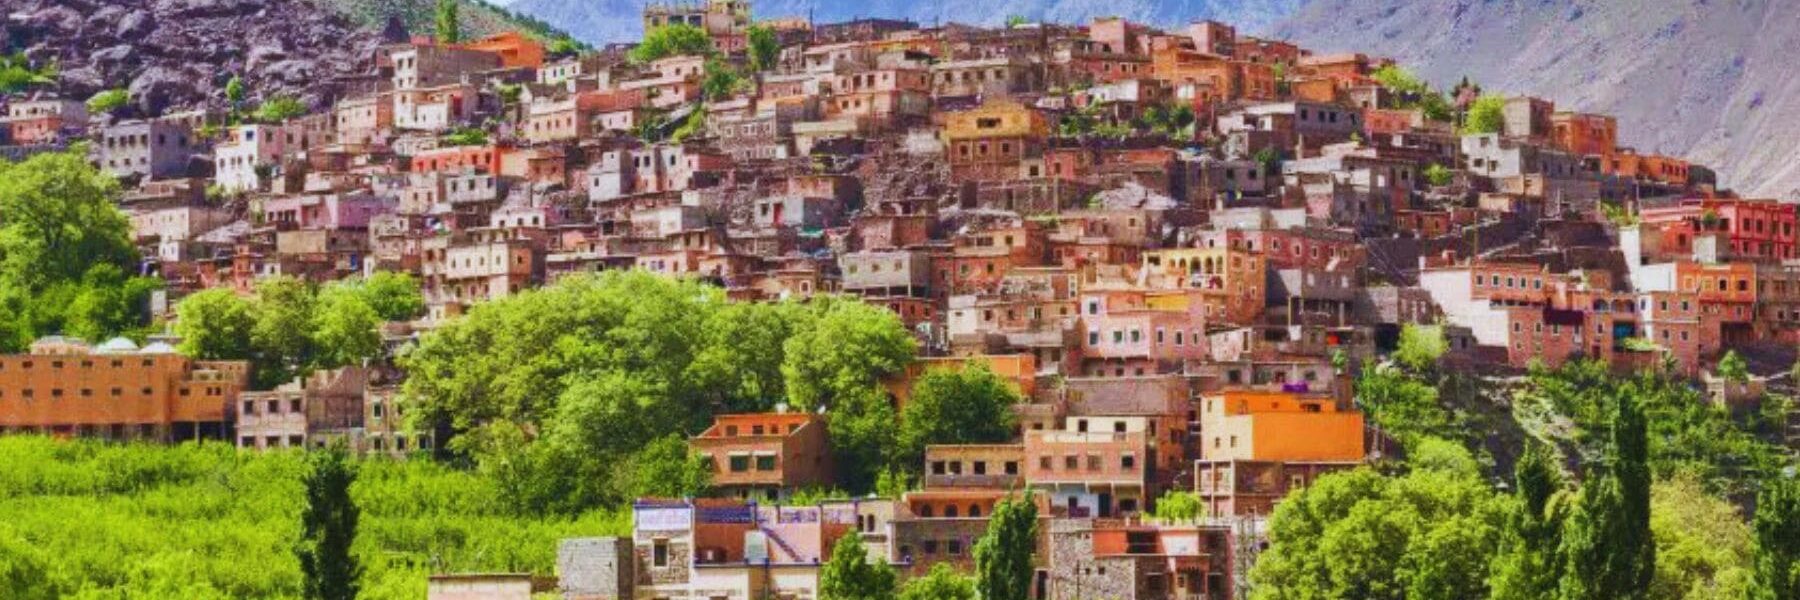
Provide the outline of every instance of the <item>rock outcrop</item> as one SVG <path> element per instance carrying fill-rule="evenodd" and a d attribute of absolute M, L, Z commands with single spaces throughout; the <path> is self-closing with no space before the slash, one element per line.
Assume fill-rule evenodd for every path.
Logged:
<path fill-rule="evenodd" d="M 124 88 L 131 94 L 130 110 L 137 115 L 155 115 L 176 109 L 225 106 L 224 88 L 233 75 L 244 79 L 249 102 L 279 95 L 291 96 L 316 107 L 331 103 L 343 90 L 340 78 L 369 72 L 380 34 L 360 29 L 335 13 L 303 0 L 15 0 L 6 3 L 8 16 L 0 26 L 0 43 L 24 50 L 33 60 L 56 60 L 60 68 L 59 93 L 80 100 L 105 89 Z"/>

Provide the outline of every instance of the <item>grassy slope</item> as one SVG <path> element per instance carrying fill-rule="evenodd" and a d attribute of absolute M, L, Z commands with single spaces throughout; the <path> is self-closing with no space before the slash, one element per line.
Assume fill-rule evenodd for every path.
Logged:
<path fill-rule="evenodd" d="M 0 437 L 0 585 L 6 598 L 114 597 L 287 598 L 300 596 L 300 568 L 292 550 L 300 530 L 303 464 L 298 453 L 245 453 L 221 444 L 170 447 L 57 441 L 33 437 Z M 383 459 L 362 461 L 361 477 L 351 491 L 362 511 L 355 551 L 363 567 L 363 598 L 421 598 L 430 572 L 526 572 L 553 575 L 557 540 L 568 536 L 620 535 L 630 526 L 623 514 L 595 512 L 578 519 L 519 517 L 508 512 L 490 480 L 423 460 L 401 461 Z"/>

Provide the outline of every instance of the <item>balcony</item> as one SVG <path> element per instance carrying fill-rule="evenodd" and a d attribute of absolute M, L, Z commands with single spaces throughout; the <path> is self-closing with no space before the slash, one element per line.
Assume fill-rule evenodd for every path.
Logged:
<path fill-rule="evenodd" d="M 1019 485 L 1023 479 L 1022 475 L 1014 474 L 929 474 L 924 477 L 924 487 L 929 488 L 974 488 L 997 489 L 1011 489 Z"/>

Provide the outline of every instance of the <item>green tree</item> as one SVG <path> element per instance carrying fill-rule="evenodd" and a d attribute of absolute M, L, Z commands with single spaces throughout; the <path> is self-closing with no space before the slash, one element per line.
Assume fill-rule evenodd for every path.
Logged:
<path fill-rule="evenodd" d="M 1463 128 L 1463 134 L 1477 134 L 1500 133 L 1504 126 L 1504 117 L 1505 97 L 1490 94 L 1479 97 L 1469 108 Z"/>
<path fill-rule="evenodd" d="M 1162 521 L 1173 522 L 1180 522 L 1191 521 L 1207 515 L 1207 508 L 1197 493 L 1171 490 L 1165 492 L 1156 502 L 1153 512 L 1155 518 Z"/>
<path fill-rule="evenodd" d="M 335 283 L 327 286 L 318 293 L 313 314 L 311 330 L 315 364 L 318 368 L 330 369 L 361 364 L 380 355 L 382 341 L 379 329 L 382 319 L 375 309 L 371 307 L 363 295 L 352 285 Z"/>
<path fill-rule="evenodd" d="M 125 107 L 129 102 L 129 93 L 120 87 L 99 92 L 90 97 L 86 102 L 86 108 L 90 114 L 108 114 L 113 113 Z"/>
<path fill-rule="evenodd" d="M 976 586 L 984 600 L 1026 600 L 1029 596 L 1032 579 L 1035 571 L 1032 561 L 1038 530 L 1038 510 L 1031 493 L 1027 491 L 1022 497 L 1003 500 L 996 505 L 990 517 L 987 530 L 975 544 L 972 552 L 976 565 Z"/>
<path fill-rule="evenodd" d="M 892 567 L 880 562 L 872 561 L 859 535 L 855 533 L 849 533 L 839 538 L 834 544 L 828 561 L 821 567 L 819 577 L 819 600 L 886 600 L 894 597 L 897 590 L 897 576 Z"/>
<path fill-rule="evenodd" d="M 654 28 L 647 32 L 639 44 L 630 51 L 628 56 L 632 62 L 642 64 L 672 56 L 695 55 L 711 55 L 714 49 L 710 38 L 704 30 L 694 25 L 682 24 L 672 24 Z"/>
<path fill-rule="evenodd" d="M 330 449 L 312 454 L 309 461 L 309 469 L 304 479 L 306 504 L 301 516 L 301 539 L 296 552 L 304 575 L 304 596 L 309 599 L 326 600 L 352 600 L 357 596 L 362 569 L 352 550 L 357 533 L 360 510 L 352 498 L 350 491 L 357 478 L 357 470 L 342 445 L 335 445 Z"/>
<path fill-rule="evenodd" d="M 444 44 L 455 44 L 462 41 L 461 29 L 458 0 L 437 0 L 434 10 L 434 31 L 438 42 Z"/>
<path fill-rule="evenodd" d="M 73 298 L 63 308 L 61 330 L 75 336 L 97 341 L 134 331 L 149 320 L 150 293 L 162 287 L 162 280 L 150 277 L 128 277 L 117 265 L 102 263 L 89 268 L 78 284 L 72 284 Z"/>
<path fill-rule="evenodd" d="M 1750 589 L 1752 544 L 1751 530 L 1731 503 L 1708 493 L 1699 479 L 1689 474 L 1655 482 L 1651 490 L 1651 529 L 1656 549 L 1655 572 L 1647 597 L 1656 600 L 1699 600 L 1717 598 L 1744 598 Z"/>
<path fill-rule="evenodd" d="M 1278 175 L 1281 170 L 1282 157 L 1279 151 L 1271 147 L 1266 147 L 1259 150 L 1253 155 L 1253 159 L 1258 165 L 1262 173 L 1267 177 Z"/>
<path fill-rule="evenodd" d="M 884 378 L 899 373 L 913 358 L 917 346 L 897 315 L 887 309 L 844 299 L 821 298 L 813 300 L 820 305 L 818 319 L 788 339 L 784 347 L 785 359 L 782 368 L 790 401 L 798 408 L 809 410 L 822 406 L 832 406 L 834 400 L 843 394 L 864 392 L 873 388 Z"/>
<path fill-rule="evenodd" d="M 755 72 L 765 72 L 774 69 L 778 64 L 781 47 L 780 41 L 774 29 L 765 25 L 753 25 L 746 31 L 750 69 Z"/>
<path fill-rule="evenodd" d="M 414 319 L 425 313 L 425 303 L 417 279 L 409 273 L 388 271 L 376 271 L 364 279 L 357 285 L 357 289 L 368 304 L 383 321 L 406 321 Z"/>
<path fill-rule="evenodd" d="M 1396 103 L 1399 108 L 1420 110 L 1427 118 L 1438 121 L 1448 121 L 1451 117 L 1451 106 L 1442 94 L 1411 72 L 1396 65 L 1389 65 L 1376 70 L 1370 76 L 1396 96 Z"/>
<path fill-rule="evenodd" d="M 1517 503 L 1504 534 L 1503 547 L 1496 561 L 1492 581 L 1492 592 L 1494 600 L 1531 600 L 1554 597 L 1560 577 L 1559 545 L 1562 516 L 1562 474 L 1549 447 L 1532 443 L 1514 467 L 1514 495 Z"/>
<path fill-rule="evenodd" d="M 1647 452 L 1647 433 L 1641 406 L 1635 397 L 1626 393 L 1615 393 L 1611 440 L 1612 446 L 1605 472 L 1589 478 L 1583 485 L 1576 507 L 1565 528 L 1561 551 L 1565 564 L 1560 588 L 1562 597 L 1571 600 L 1645 598 L 1655 571 L 1655 546 L 1650 530 L 1650 480 Z"/>
<path fill-rule="evenodd" d="M 983 364 L 961 369 L 935 369 L 927 372 L 914 383 L 912 393 L 901 412 L 899 439 L 901 447 L 900 458 L 905 466 L 917 467 L 923 458 L 926 447 L 933 444 L 959 444 L 998 443 L 1010 440 L 1017 435 L 1015 406 L 1022 400 L 1008 383 Z"/>
<path fill-rule="evenodd" d="M 1449 470 L 1417 469 L 1401 477 L 1388 477 L 1366 467 L 1327 475 L 1278 504 L 1269 524 L 1270 547 L 1260 555 L 1250 574 L 1253 599 L 1323 599 L 1480 598 L 1488 595 L 1487 576 L 1505 521 L 1507 502 L 1493 493 L 1479 478 Z"/>
<path fill-rule="evenodd" d="M 441 137 L 440 142 L 448 146 L 478 146 L 488 144 L 487 132 L 483 129 L 478 127 L 460 127 Z"/>
<path fill-rule="evenodd" d="M 0 93 L 18 93 L 34 87 L 56 86 L 59 70 L 54 61 L 35 66 L 21 50 L 8 55 L 0 56 Z"/>
<path fill-rule="evenodd" d="M 278 124 L 293 118 L 305 115 L 307 111 L 307 106 L 291 96 L 276 96 L 266 100 L 260 104 L 255 112 L 255 118 L 262 123 Z"/>
<path fill-rule="evenodd" d="M 565 36 L 559 36 L 550 42 L 548 46 L 547 51 L 550 55 L 558 57 L 571 57 L 580 54 L 582 47 L 580 43 L 569 37 Z"/>
<path fill-rule="evenodd" d="M 1755 544 L 1754 575 L 1751 598 L 1755 600 L 1782 600 L 1800 597 L 1800 481 L 1789 475 L 1769 479 L 1757 497 L 1756 510 L 1754 518 Z"/>
<path fill-rule="evenodd" d="M 251 357 L 251 333 L 257 323 L 251 302 L 228 289 L 216 288 L 197 292 L 182 299 L 176 306 L 175 332 L 181 337 L 179 350 L 183 355 L 202 360 L 245 360 Z"/>
<path fill-rule="evenodd" d="M 933 565 L 925 576 L 908 581 L 897 598 L 901 600 L 978 600 L 979 597 L 972 579 L 959 573 L 947 563 L 940 562 Z"/>
<path fill-rule="evenodd" d="M 1424 170 L 1423 174 L 1429 185 L 1440 187 L 1449 185 L 1453 180 L 1453 173 L 1447 168 L 1440 164 L 1432 163 Z"/>
<path fill-rule="evenodd" d="M 626 498 L 685 498 L 703 496 L 711 485 L 712 469 L 709 462 L 700 455 L 690 451 L 687 438 L 679 434 L 671 434 L 656 439 L 622 464 L 618 476 Z"/>
<path fill-rule="evenodd" d="M 255 384 L 261 389 L 270 389 L 303 374 L 314 358 L 315 346 L 310 332 L 315 324 L 316 296 L 310 284 L 289 276 L 278 276 L 258 282 L 256 286 L 256 300 L 253 305 L 254 324 L 250 331 Z"/>
<path fill-rule="evenodd" d="M 711 101 L 720 101 L 728 99 L 745 86 L 745 79 L 732 65 L 723 60 L 716 58 L 709 58 L 704 65 L 704 71 L 701 83 L 701 88 L 705 98 Z"/>
<path fill-rule="evenodd" d="M 240 76 L 234 74 L 228 81 L 224 89 L 224 93 L 227 101 L 232 111 L 236 111 L 242 106 L 246 99 L 247 93 L 246 85 Z"/>
<path fill-rule="evenodd" d="M 131 242 L 129 221 L 113 202 L 119 188 L 116 180 L 99 172 L 86 160 L 84 150 L 38 154 L 18 163 L 0 163 L 0 290 L 32 295 L 55 283 L 80 280 L 95 264 L 112 264 L 126 270 L 135 266 L 137 254 Z"/>
<path fill-rule="evenodd" d="M 1403 326 L 1396 351 L 1393 356 L 1395 361 L 1415 373 L 1423 373 L 1430 372 L 1448 348 L 1442 326 L 1431 326 L 1408 323 Z"/>
<path fill-rule="evenodd" d="M 1734 350 L 1728 350 L 1718 363 L 1715 374 L 1729 383 L 1746 383 L 1749 379 L 1749 371 L 1745 360 Z"/>
<path fill-rule="evenodd" d="M 1449 438 L 1457 433 L 1452 426 L 1452 415 L 1440 404 L 1437 388 L 1408 376 L 1396 368 L 1365 366 L 1357 380 L 1355 389 L 1357 403 L 1363 409 L 1365 416 L 1385 434 L 1394 438 L 1410 450 L 1421 439 L 1430 437 Z"/>

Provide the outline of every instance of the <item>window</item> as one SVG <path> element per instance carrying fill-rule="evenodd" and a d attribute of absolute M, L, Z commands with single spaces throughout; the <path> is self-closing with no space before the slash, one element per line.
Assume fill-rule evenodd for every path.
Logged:
<path fill-rule="evenodd" d="M 729 456 L 729 468 L 731 472 L 745 472 L 749 470 L 749 466 L 750 460 L 748 456 L 740 455 Z"/>
<path fill-rule="evenodd" d="M 772 471 L 776 469 L 776 456 L 772 455 L 760 455 L 756 457 L 756 469 L 760 471 Z"/>
<path fill-rule="evenodd" d="M 663 539 L 658 539 L 653 542 L 653 567 L 667 567 L 669 564 L 669 544 L 667 540 Z"/>
<path fill-rule="evenodd" d="M 1136 469 L 1136 463 L 1135 456 L 1128 454 L 1121 456 L 1121 468 L 1128 471 Z"/>

